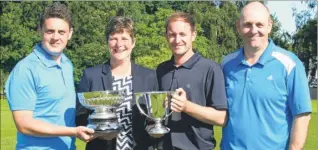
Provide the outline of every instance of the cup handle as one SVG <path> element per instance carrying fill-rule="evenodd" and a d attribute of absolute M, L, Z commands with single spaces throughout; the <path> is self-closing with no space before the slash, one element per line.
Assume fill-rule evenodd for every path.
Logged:
<path fill-rule="evenodd" d="M 142 114 L 151 119 L 154 120 L 151 116 L 147 115 L 140 106 L 139 103 L 139 99 L 142 95 L 143 97 L 143 94 L 139 95 L 136 97 L 136 103 L 137 107 L 141 113 Z"/>
<path fill-rule="evenodd" d="M 164 120 L 170 116 L 173 112 L 172 110 L 169 114 L 168 114 L 165 113 L 165 116 L 161 119 Z M 168 109 L 165 110 L 169 110 L 171 106 L 169 102 L 168 105 Z M 166 98 L 171 99 L 172 95 L 168 95 L 166 96 L 170 96 L 170 98 L 166 97 Z"/>
<path fill-rule="evenodd" d="M 172 110 L 168 115 L 164 115 L 166 116 L 161 120 L 164 120 L 170 116 L 173 112 Z"/>

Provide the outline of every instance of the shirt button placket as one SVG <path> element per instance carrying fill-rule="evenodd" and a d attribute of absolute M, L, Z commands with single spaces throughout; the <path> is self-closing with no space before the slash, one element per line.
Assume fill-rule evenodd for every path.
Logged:
<path fill-rule="evenodd" d="M 63 71 L 66 71 L 62 69 L 64 69 L 61 64 L 59 67 L 61 74 L 61 76 L 63 80 L 63 82 L 66 88 L 66 86 L 65 75 L 64 77 L 65 72 Z"/>
<path fill-rule="evenodd" d="M 246 75 L 246 83 L 250 84 L 251 83 L 250 79 L 251 73 L 251 69 L 253 68 L 249 67 L 247 70 Z"/>

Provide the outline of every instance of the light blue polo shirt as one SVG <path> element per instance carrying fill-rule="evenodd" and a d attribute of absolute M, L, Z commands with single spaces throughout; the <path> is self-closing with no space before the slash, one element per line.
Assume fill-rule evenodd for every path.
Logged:
<path fill-rule="evenodd" d="M 41 48 L 41 44 L 37 44 L 32 53 L 18 63 L 10 74 L 6 83 L 6 94 L 11 111 L 22 110 L 28 110 L 33 111 L 33 118 L 55 125 L 73 127 L 75 126 L 75 105 L 76 101 L 73 74 L 73 66 L 70 60 L 63 54 L 61 57 L 61 64 L 59 65 Z M 27 135 L 17 132 L 17 142 L 16 149 L 38 150 L 49 149 L 62 150 L 71 149 L 75 149 L 75 138 L 66 136 L 56 137 L 39 137 Z"/>
<path fill-rule="evenodd" d="M 288 149 L 289 140 L 293 119 L 296 115 L 308 112 L 311 112 L 311 104 L 308 85 L 304 67 L 302 63 L 294 54 L 275 45 L 272 40 L 269 40 L 269 44 L 257 63 L 250 67 L 244 59 L 243 48 L 225 57 L 222 65 L 225 78 L 229 112 L 229 119 L 226 126 L 223 129 L 223 133 L 221 145 L 221 149 L 226 150 L 281 150 Z"/>

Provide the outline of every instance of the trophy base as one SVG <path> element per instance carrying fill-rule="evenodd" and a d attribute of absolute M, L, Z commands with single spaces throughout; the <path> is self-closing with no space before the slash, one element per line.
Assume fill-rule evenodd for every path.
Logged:
<path fill-rule="evenodd" d="M 122 128 L 121 126 L 116 126 L 116 128 L 109 128 L 109 125 L 107 128 L 103 127 L 101 127 L 105 125 L 100 125 L 98 126 L 90 124 L 86 127 L 94 129 L 95 133 L 94 132 L 94 137 L 100 137 L 98 138 L 105 137 L 104 139 L 108 140 L 112 140 L 111 139 L 116 137 L 118 135 Z M 111 138 L 108 137 L 113 137 Z"/>
<path fill-rule="evenodd" d="M 120 131 L 121 130 L 95 130 L 95 132 L 93 136 L 100 139 L 105 140 L 111 140 L 115 138 L 116 138 Z"/>
<path fill-rule="evenodd" d="M 120 130 L 117 130 L 113 129 L 115 130 L 109 129 L 107 130 L 95 130 L 95 133 L 107 134 L 110 133 L 119 133 Z"/>
<path fill-rule="evenodd" d="M 95 132 L 104 133 L 108 133 L 119 132 L 122 128 L 122 127 L 117 121 L 117 119 L 91 119 L 89 120 L 90 122 L 87 127 L 95 130 Z"/>
<path fill-rule="evenodd" d="M 156 126 L 156 125 L 147 129 L 148 134 L 152 136 L 153 137 L 160 137 L 169 132 L 170 130 L 170 129 L 164 126 L 158 125 L 160 126 Z"/>

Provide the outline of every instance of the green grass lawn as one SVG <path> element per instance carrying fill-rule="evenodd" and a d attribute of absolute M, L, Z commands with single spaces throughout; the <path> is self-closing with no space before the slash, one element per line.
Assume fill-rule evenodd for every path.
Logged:
<path fill-rule="evenodd" d="M 16 140 L 16 130 L 12 117 L 11 113 L 8 107 L 8 104 L 6 100 L 0 100 L 1 108 L 1 144 L 0 149 L 3 150 L 13 150 L 15 146 Z M 311 122 L 310 122 L 308 135 L 305 147 L 305 150 L 317 150 L 317 142 L 318 144 L 317 137 L 317 101 L 312 101 L 313 112 L 311 116 Z M 220 145 L 219 144 L 221 137 L 221 128 L 219 127 L 215 127 L 215 133 L 216 139 L 218 143 L 216 144 Z M 77 139 L 76 144 L 78 150 L 81 150 L 85 149 L 85 143 Z M 216 147 L 217 150 L 219 150 L 219 146 Z"/>

